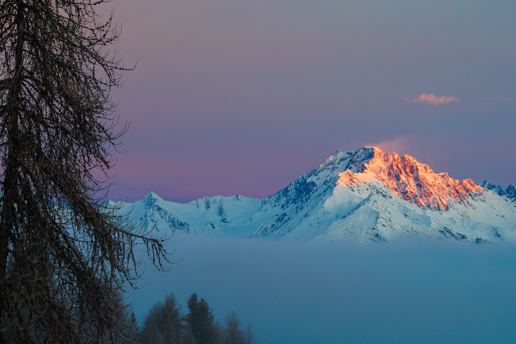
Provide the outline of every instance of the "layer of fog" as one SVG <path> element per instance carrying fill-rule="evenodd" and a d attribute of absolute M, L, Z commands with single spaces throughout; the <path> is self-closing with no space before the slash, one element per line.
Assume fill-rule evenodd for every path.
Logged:
<path fill-rule="evenodd" d="M 177 261 L 169 272 L 158 272 L 147 263 L 142 288 L 131 295 L 136 316 L 141 320 L 154 302 L 173 292 L 186 310 L 185 301 L 193 291 L 204 297 L 221 323 L 230 311 L 234 310 L 245 325 L 250 322 L 259 343 L 420 343 L 452 342 L 457 343 L 506 342 L 511 338 L 516 338 L 516 251 L 514 245 L 475 245 L 432 241 L 414 241 L 377 245 L 330 243 L 219 239 L 214 239 L 178 233 L 168 243 L 169 251 L 175 251 L 171 259 Z"/>

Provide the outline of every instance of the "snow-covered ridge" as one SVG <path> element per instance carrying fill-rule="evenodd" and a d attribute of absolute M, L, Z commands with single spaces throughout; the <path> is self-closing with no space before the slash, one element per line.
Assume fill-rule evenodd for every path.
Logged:
<path fill-rule="evenodd" d="M 471 180 L 457 181 L 445 173 L 437 174 L 428 166 L 407 155 L 400 157 L 396 154 L 387 154 L 376 148 L 363 148 L 352 152 L 337 151 L 314 170 L 299 177 L 280 191 L 264 199 L 254 199 L 241 196 L 225 197 L 219 196 L 207 197 L 184 204 L 165 201 L 152 192 L 142 199 L 134 203 L 119 203 L 122 212 L 130 215 L 136 224 L 141 223 L 147 230 L 166 231 L 180 231 L 220 237 L 245 237 L 270 239 L 327 240 L 356 240 L 369 242 L 390 241 L 400 237 L 415 237 L 438 238 L 478 243 L 510 240 L 516 240 L 516 197 L 512 186 L 504 190 L 486 182 L 477 187 Z"/>
<path fill-rule="evenodd" d="M 513 185 L 509 185 L 505 190 L 499 185 L 495 185 L 486 180 L 480 183 L 481 188 L 482 187 L 491 190 L 495 192 L 500 196 L 504 196 L 516 202 L 516 189 Z"/>

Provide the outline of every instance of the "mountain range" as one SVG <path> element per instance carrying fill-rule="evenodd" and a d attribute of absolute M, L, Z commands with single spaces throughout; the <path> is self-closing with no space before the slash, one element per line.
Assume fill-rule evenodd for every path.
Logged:
<path fill-rule="evenodd" d="M 129 214 L 136 224 L 142 224 L 147 230 L 166 231 L 181 231 L 219 237 L 314 240 L 355 240 L 367 242 L 384 242 L 409 237 L 440 238 L 475 243 L 516 241 L 516 190 L 512 185 L 505 189 L 485 181 L 477 185 L 471 180 L 455 180 L 446 173 L 436 173 L 428 166 L 408 155 L 400 156 L 395 153 L 386 153 L 377 148 L 363 148 L 352 152 L 338 151 L 332 155 L 317 168 L 299 177 L 280 191 L 264 199 L 249 198 L 238 195 L 231 197 L 216 196 L 203 198 L 186 203 L 176 203 L 163 200 L 153 192 L 133 203 L 116 202 L 122 214 Z"/>

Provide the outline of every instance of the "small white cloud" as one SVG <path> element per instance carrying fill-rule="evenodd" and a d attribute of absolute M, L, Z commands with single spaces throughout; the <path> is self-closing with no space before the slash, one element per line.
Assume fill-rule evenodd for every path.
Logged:
<path fill-rule="evenodd" d="M 406 101 L 414 103 L 421 103 L 426 102 L 435 105 L 440 105 L 449 103 L 460 100 L 457 97 L 453 96 L 441 96 L 439 97 L 433 94 L 426 94 L 424 93 L 414 98 L 408 98 L 410 97 L 405 98 Z"/>

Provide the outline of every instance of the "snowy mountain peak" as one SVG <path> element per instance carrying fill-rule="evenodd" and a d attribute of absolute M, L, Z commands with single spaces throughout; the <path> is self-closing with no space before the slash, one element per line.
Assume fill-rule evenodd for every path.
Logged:
<path fill-rule="evenodd" d="M 163 199 L 154 192 L 152 191 L 150 191 L 141 201 L 146 204 L 147 207 L 149 208 L 153 206 L 156 202 L 163 201 Z"/>
<path fill-rule="evenodd" d="M 320 165 L 319 169 L 312 171 L 311 174 L 318 174 L 322 172 L 341 172 L 347 169 L 357 172 L 359 167 L 365 162 L 369 161 L 373 156 L 374 149 L 379 150 L 376 148 L 368 148 L 364 147 L 360 149 L 355 151 L 348 151 L 338 150 L 333 154 L 324 162 Z"/>
<path fill-rule="evenodd" d="M 315 169 L 299 177 L 283 189 L 265 199 L 256 199 L 239 196 L 227 197 L 219 196 L 202 198 L 183 204 L 164 201 L 152 191 L 140 201 L 130 204 L 121 202 L 117 205 L 122 213 L 130 215 L 137 223 L 141 222 L 146 229 L 160 231 L 168 230 L 202 234 L 211 236 L 265 238 L 271 240 L 286 238 L 306 240 L 356 240 L 368 242 L 379 242 L 392 241 L 399 237 L 415 237 L 438 238 L 476 243 L 503 241 L 516 241 L 516 188 L 510 186 L 505 190 L 486 181 L 477 187 L 470 179 L 460 181 L 452 178 L 446 173 L 436 173 L 428 166 L 407 155 L 390 154 L 374 147 L 368 148 L 364 147 L 355 151 L 337 151 Z"/>
<path fill-rule="evenodd" d="M 460 181 L 452 178 L 446 173 L 437 174 L 427 165 L 419 162 L 411 156 L 405 155 L 401 157 L 395 153 L 386 153 L 377 148 L 364 148 L 357 151 L 351 160 L 349 168 L 339 174 L 338 185 L 344 186 L 368 183 L 372 181 L 378 181 L 383 184 L 394 193 L 403 199 L 424 208 L 429 208 L 439 210 L 448 210 L 448 200 L 452 199 L 457 202 L 467 202 L 471 193 L 481 193 L 483 188 L 474 184 L 470 179 Z"/>

